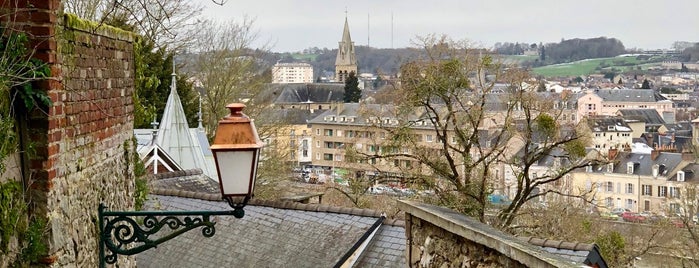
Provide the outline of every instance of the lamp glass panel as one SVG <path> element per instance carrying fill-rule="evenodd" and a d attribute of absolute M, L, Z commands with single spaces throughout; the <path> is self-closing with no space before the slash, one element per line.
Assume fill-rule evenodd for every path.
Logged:
<path fill-rule="evenodd" d="M 235 195 L 248 194 L 253 166 L 253 161 L 254 151 L 215 151 L 217 164 L 219 171 L 219 179 L 222 183 L 222 193 L 225 195 Z"/>

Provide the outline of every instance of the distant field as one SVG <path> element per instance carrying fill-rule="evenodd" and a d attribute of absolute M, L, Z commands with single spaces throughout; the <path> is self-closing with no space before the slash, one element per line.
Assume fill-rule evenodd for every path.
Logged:
<path fill-rule="evenodd" d="M 600 72 L 603 70 L 610 70 L 614 68 L 619 72 L 627 71 L 638 68 L 636 67 L 641 65 L 644 70 L 651 65 L 649 60 L 638 60 L 636 56 L 627 56 L 623 57 L 616 57 L 604 58 L 590 59 L 567 63 L 551 65 L 539 67 L 533 69 L 533 73 L 547 77 L 558 76 L 582 76 Z"/>

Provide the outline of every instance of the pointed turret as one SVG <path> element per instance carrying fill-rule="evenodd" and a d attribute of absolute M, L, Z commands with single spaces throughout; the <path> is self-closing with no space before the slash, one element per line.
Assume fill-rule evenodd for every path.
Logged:
<path fill-rule="evenodd" d="M 181 101 L 176 88 L 176 75 L 173 62 L 173 68 L 171 89 L 159 128 L 156 140 L 157 144 L 180 166 L 185 170 L 198 168 L 203 170 L 204 174 L 215 180 L 218 179 L 215 168 L 213 171 L 205 159 L 204 153 L 196 136 L 191 133 Z"/>
<path fill-rule="evenodd" d="M 344 28 L 343 32 L 342 39 L 339 43 L 339 46 L 335 64 L 336 68 L 336 78 L 335 76 L 337 82 L 344 82 L 351 72 L 357 73 L 357 62 L 355 52 L 354 44 L 351 39 L 347 16 L 345 19 Z"/>

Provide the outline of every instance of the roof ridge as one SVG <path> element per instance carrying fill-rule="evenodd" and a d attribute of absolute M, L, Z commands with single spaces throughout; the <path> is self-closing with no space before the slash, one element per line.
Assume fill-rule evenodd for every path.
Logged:
<path fill-rule="evenodd" d="M 193 175 L 198 175 L 203 174 L 203 170 L 199 168 L 194 168 L 192 169 L 182 170 L 169 172 L 154 174 L 154 178 L 157 179 L 163 179 L 181 177 Z"/>
<path fill-rule="evenodd" d="M 591 245 L 590 243 L 572 242 L 542 238 L 532 237 L 518 237 L 521 239 L 532 245 L 543 247 L 548 247 L 560 249 L 565 249 L 579 251 L 584 250 L 588 251 L 593 249 L 597 245 L 593 243 Z"/>
<path fill-rule="evenodd" d="M 367 217 L 378 218 L 382 216 L 383 212 L 377 210 L 345 207 L 333 206 L 322 204 L 307 204 L 289 201 L 273 200 L 252 199 L 247 203 L 250 205 L 260 206 L 281 209 L 287 209 L 314 212 L 323 212 L 358 216 Z M 156 187 L 151 189 L 149 194 L 180 197 L 204 200 L 209 201 L 216 201 L 223 202 L 220 194 L 215 194 L 182 190 Z M 398 226 L 406 226 L 403 220 L 392 218 L 386 218 L 384 221 L 384 225 Z"/>

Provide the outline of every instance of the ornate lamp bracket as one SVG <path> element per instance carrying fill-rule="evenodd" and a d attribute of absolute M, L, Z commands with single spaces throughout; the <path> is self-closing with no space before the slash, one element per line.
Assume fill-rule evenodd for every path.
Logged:
<path fill-rule="evenodd" d="M 211 222 L 211 216 L 226 215 L 232 215 L 238 219 L 244 216 L 243 204 L 233 204 L 231 200 L 227 200 L 233 209 L 229 211 L 105 211 L 105 206 L 101 203 L 98 209 L 100 238 L 100 267 L 106 267 L 106 264 L 112 264 L 116 263 L 118 255 L 133 255 L 155 247 L 193 229 L 202 227 L 202 235 L 208 238 L 215 234 L 215 222 Z M 172 231 L 163 235 L 156 235 L 160 230 L 168 230 Z"/>

